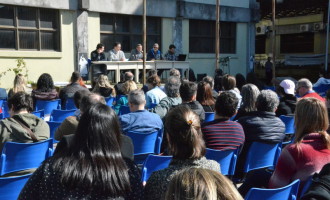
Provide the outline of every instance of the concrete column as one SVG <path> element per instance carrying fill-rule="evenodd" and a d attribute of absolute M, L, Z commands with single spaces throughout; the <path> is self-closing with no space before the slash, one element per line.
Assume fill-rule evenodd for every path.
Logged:
<path fill-rule="evenodd" d="M 176 50 L 177 54 L 181 54 L 183 51 L 183 30 L 182 32 L 183 27 L 182 23 L 183 19 L 181 18 L 175 18 L 175 20 L 173 20 L 173 43 L 176 47 Z"/>
<path fill-rule="evenodd" d="M 79 60 L 81 56 L 84 56 L 86 60 L 87 58 L 88 60 L 88 53 L 89 55 L 88 48 L 88 11 L 82 10 L 78 10 L 77 13 L 76 32 L 76 55 L 77 57 L 75 65 L 75 70 L 79 70 Z"/>

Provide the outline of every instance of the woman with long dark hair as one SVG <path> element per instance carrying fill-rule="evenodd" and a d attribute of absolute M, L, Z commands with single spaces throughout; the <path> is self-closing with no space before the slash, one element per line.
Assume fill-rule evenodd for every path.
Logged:
<path fill-rule="evenodd" d="M 120 197 L 126 199 L 142 199 L 142 186 L 140 180 L 139 171 L 132 161 L 122 158 L 120 147 L 120 128 L 117 116 L 111 108 L 102 104 L 96 104 L 81 116 L 77 131 L 71 144 L 66 151 L 61 151 L 43 163 L 30 178 L 21 192 L 19 199 L 116 199 Z"/>
<path fill-rule="evenodd" d="M 215 102 L 215 100 L 212 95 L 212 89 L 210 85 L 206 82 L 201 81 L 201 82 L 198 83 L 197 94 L 196 100 L 201 104 L 205 112 L 214 112 Z"/>
<path fill-rule="evenodd" d="M 31 93 L 34 100 L 40 99 L 41 100 L 50 100 L 57 99 L 58 97 L 58 93 L 55 88 L 53 80 L 50 74 L 46 73 L 43 73 L 39 78 L 37 82 L 37 87 L 34 91 L 33 89 L 32 93 Z"/>

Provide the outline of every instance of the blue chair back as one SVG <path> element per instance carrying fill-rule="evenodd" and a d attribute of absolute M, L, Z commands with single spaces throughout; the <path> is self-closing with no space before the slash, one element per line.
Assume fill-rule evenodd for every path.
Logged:
<path fill-rule="evenodd" d="M 155 107 L 159 104 L 155 103 L 151 103 L 148 109 L 156 108 Z"/>
<path fill-rule="evenodd" d="M 258 199 L 263 200 L 295 200 L 297 199 L 297 195 L 300 182 L 299 178 L 290 184 L 284 187 L 275 189 L 267 189 L 255 188 L 251 188 L 245 197 L 245 200 L 254 200 Z"/>
<path fill-rule="evenodd" d="M 50 138 L 52 138 L 54 142 L 54 143 L 58 143 L 57 139 L 56 141 L 54 137 L 54 136 L 57 129 L 61 124 L 63 122 L 53 121 L 47 121 L 48 124 L 50 129 Z"/>
<path fill-rule="evenodd" d="M 70 116 L 73 116 L 75 111 L 77 110 L 60 110 L 56 109 L 52 111 L 50 117 L 50 121 L 57 121 L 61 122 L 65 119 Z"/>
<path fill-rule="evenodd" d="M 238 149 L 232 150 L 216 150 L 207 148 L 206 151 L 206 158 L 209 159 L 217 161 L 220 165 L 221 169 L 221 174 L 226 175 L 234 175 L 237 159 L 237 157 Z"/>
<path fill-rule="evenodd" d="M 35 110 L 44 110 L 44 114 L 46 115 L 50 115 L 51 113 L 54 109 L 60 109 L 61 101 L 60 99 L 56 99 L 56 100 L 47 101 L 43 100 L 36 100 L 36 103 Z"/>
<path fill-rule="evenodd" d="M 320 96 L 325 97 L 326 95 L 326 91 L 330 89 L 330 84 L 323 84 L 317 87 L 313 87 L 313 90 L 319 94 Z"/>
<path fill-rule="evenodd" d="M 130 109 L 129 106 L 122 105 L 122 107 L 121 105 L 119 111 L 118 115 L 122 115 L 130 113 Z"/>
<path fill-rule="evenodd" d="M 12 172 L 18 171 L 35 168 L 38 168 L 42 162 L 53 154 L 53 142 L 52 138 L 47 140 L 35 143 L 26 143 L 6 142 L 3 147 L 0 159 L 0 176 Z"/>
<path fill-rule="evenodd" d="M 250 171 L 255 169 L 259 169 L 269 167 L 274 168 L 277 162 L 279 156 L 281 152 L 281 143 L 273 144 L 268 144 L 257 142 L 253 142 L 249 149 L 249 150 L 245 164 L 244 171 L 246 173 Z"/>
<path fill-rule="evenodd" d="M 276 90 L 275 86 L 264 86 L 263 90 L 271 90 L 275 92 Z"/>
<path fill-rule="evenodd" d="M 6 100 L 3 100 L 2 109 L 3 118 L 9 118 L 10 117 L 8 104 Z"/>
<path fill-rule="evenodd" d="M 107 97 L 105 98 L 106 104 L 110 107 L 114 106 L 113 105 L 113 101 L 114 102 L 116 98 L 114 97 Z"/>
<path fill-rule="evenodd" d="M 2 108 L 3 103 L 5 100 L 4 99 L 0 99 L 0 107 Z"/>
<path fill-rule="evenodd" d="M 293 134 L 295 133 L 294 122 L 294 116 L 292 115 L 293 116 L 289 115 L 282 115 L 278 117 L 283 121 L 283 122 L 285 125 L 285 133 L 288 134 Z"/>
<path fill-rule="evenodd" d="M 38 117 L 43 119 L 44 117 L 44 110 L 37 110 L 39 111 L 35 111 L 31 113 Z"/>
<path fill-rule="evenodd" d="M 209 122 L 214 120 L 215 114 L 214 112 L 205 112 L 205 118 L 204 122 Z"/>
<path fill-rule="evenodd" d="M 142 171 L 142 182 L 146 182 L 152 173 L 152 172 L 163 169 L 168 167 L 170 162 L 172 158 L 172 156 L 161 156 L 149 154 L 147 158 L 143 164 Z"/>
<path fill-rule="evenodd" d="M 27 175 L 12 177 L 6 177 L 0 178 L 0 199 L 7 200 L 14 200 L 18 199 L 18 197 L 21 191 L 28 180 L 29 178 L 32 174 L 25 174 Z"/>
<path fill-rule="evenodd" d="M 73 98 L 70 98 L 66 99 L 66 104 L 65 109 L 68 110 L 76 110 L 77 108 L 74 103 L 74 102 Z"/>

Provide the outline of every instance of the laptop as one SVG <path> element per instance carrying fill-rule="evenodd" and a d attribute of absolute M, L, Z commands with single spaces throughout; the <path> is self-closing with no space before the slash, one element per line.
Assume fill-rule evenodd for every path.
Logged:
<path fill-rule="evenodd" d="M 184 54 L 179 54 L 178 59 L 178 61 L 185 61 L 186 60 L 186 56 L 188 55 Z"/>

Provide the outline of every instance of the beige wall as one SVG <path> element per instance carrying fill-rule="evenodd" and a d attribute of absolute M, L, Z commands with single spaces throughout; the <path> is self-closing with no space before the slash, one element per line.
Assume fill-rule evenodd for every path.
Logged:
<path fill-rule="evenodd" d="M 95 12 L 89 12 L 88 23 L 88 51 L 90 55 L 90 52 L 96 49 L 96 46 L 99 42 L 100 44 L 100 17 L 99 13 Z M 89 55 L 88 55 L 89 57 L 91 56 Z"/>
<path fill-rule="evenodd" d="M 32 51 L 4 51 L 0 50 L 0 72 L 4 71 L 9 68 L 16 66 L 16 59 L 21 57 L 25 60 L 28 70 L 29 81 L 33 81 L 36 82 L 39 76 L 43 73 L 49 73 L 53 78 L 55 82 L 60 81 L 68 81 L 72 72 L 74 71 L 74 43 L 75 39 L 74 30 L 74 25 L 76 17 L 76 13 L 72 11 L 60 11 L 61 25 L 61 46 L 62 52 Z M 6 76 L 2 77 L 0 81 L 1 87 L 8 89 L 8 88 L 12 87 L 12 83 L 14 78 L 14 72 L 8 72 Z"/>
<path fill-rule="evenodd" d="M 170 44 L 173 44 L 173 19 L 169 18 L 162 18 L 161 22 L 162 26 L 161 27 L 162 42 L 161 51 L 163 54 L 164 55 L 167 51 Z"/>

